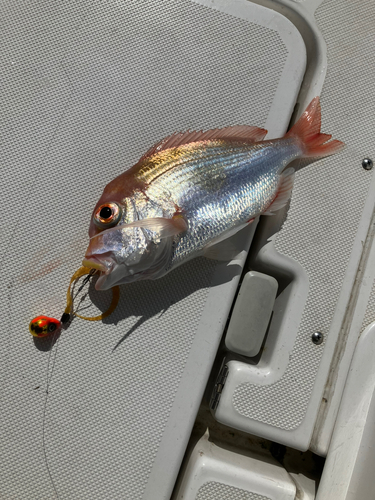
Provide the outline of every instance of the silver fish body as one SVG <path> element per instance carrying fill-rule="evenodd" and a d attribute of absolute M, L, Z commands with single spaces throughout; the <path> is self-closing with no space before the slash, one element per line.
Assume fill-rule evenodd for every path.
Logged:
<path fill-rule="evenodd" d="M 338 141 L 326 142 L 332 137 L 320 132 L 320 110 L 319 99 L 315 98 L 297 123 L 284 138 L 265 141 L 261 140 L 267 131 L 253 127 L 233 127 L 201 133 L 191 132 L 171 136 L 155 146 L 133 167 L 109 183 L 106 187 L 94 210 L 89 232 L 90 242 L 83 264 L 102 271 L 95 287 L 99 289 L 106 289 L 116 285 L 142 279 L 157 279 L 189 259 L 201 255 L 218 242 L 231 236 L 261 214 L 271 213 L 287 203 L 293 183 L 293 169 L 287 166 L 295 159 L 310 156 L 325 156 L 341 149 L 343 144 Z"/>
<path fill-rule="evenodd" d="M 301 148 L 297 142 L 292 139 L 270 141 L 248 145 L 241 145 L 220 143 L 207 145 L 186 152 L 174 167 L 156 180 L 146 193 L 155 207 L 159 203 L 159 214 L 163 214 L 163 210 L 173 199 L 173 208 L 167 213 L 167 217 L 173 217 L 175 204 L 180 207 L 188 223 L 188 230 L 182 235 L 177 237 L 171 257 L 170 269 L 189 259 L 202 254 L 205 248 L 244 226 L 263 212 L 270 206 L 276 195 L 282 173 L 290 162 L 301 155 Z M 150 216 L 149 207 L 147 203 L 138 213 L 140 220 Z"/>

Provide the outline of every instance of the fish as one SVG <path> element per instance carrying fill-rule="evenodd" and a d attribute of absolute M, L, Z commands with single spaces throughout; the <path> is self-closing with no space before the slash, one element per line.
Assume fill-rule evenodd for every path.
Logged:
<path fill-rule="evenodd" d="M 191 131 L 175 133 L 158 142 L 147 151 L 134 166 L 126 170 L 106 185 L 93 211 L 89 228 L 89 244 L 82 264 L 100 273 L 95 286 L 97 290 L 105 290 L 114 286 L 145 279 L 158 279 L 188 260 L 203 255 L 214 255 L 218 244 L 253 222 L 259 215 L 271 215 L 286 205 L 291 195 L 295 169 L 294 160 L 304 158 L 320 158 L 336 153 L 344 147 L 344 143 L 332 139 L 331 135 L 321 133 L 321 109 L 319 97 L 315 97 L 296 123 L 282 138 L 264 140 L 267 130 L 247 125 L 233 126 L 205 131 Z"/>

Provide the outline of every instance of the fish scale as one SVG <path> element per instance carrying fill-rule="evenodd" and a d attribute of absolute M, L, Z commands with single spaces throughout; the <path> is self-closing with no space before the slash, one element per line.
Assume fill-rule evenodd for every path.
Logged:
<path fill-rule="evenodd" d="M 279 171 L 288 163 L 301 154 L 301 147 L 291 140 L 287 141 L 272 141 L 251 145 L 235 145 L 228 154 L 229 145 L 223 143 L 219 146 L 207 144 L 200 147 L 205 150 L 201 156 L 199 149 L 192 154 L 188 151 L 189 164 L 185 157 L 152 183 L 152 187 L 148 191 L 148 196 L 153 199 L 153 186 L 158 194 L 163 189 L 175 186 L 172 197 L 175 204 L 182 207 L 189 224 L 189 230 L 176 244 L 171 261 L 171 268 L 184 260 L 194 246 L 194 256 L 202 250 L 206 244 L 214 240 L 220 235 L 236 227 L 240 228 L 261 213 L 272 202 L 281 175 Z M 187 192 L 187 186 L 191 183 L 193 188 Z M 268 160 L 266 165 L 264 161 L 265 156 Z M 180 156 L 185 154 L 181 149 Z"/>
<path fill-rule="evenodd" d="M 291 193 L 294 169 L 289 164 L 297 158 L 326 156 L 340 150 L 344 145 L 338 140 L 330 141 L 330 135 L 320 133 L 321 116 L 319 98 L 315 98 L 284 138 L 264 141 L 265 130 L 248 126 L 236 126 L 202 132 L 189 132 L 174 134 L 153 146 L 137 163 L 108 184 L 94 209 L 89 231 L 90 241 L 83 263 L 87 267 L 99 270 L 100 275 L 95 288 L 104 290 L 116 285 L 143 279 L 153 279 L 160 278 L 175 267 L 192 258 L 204 254 L 219 242 L 230 237 L 261 214 L 270 215 L 288 202 Z"/>

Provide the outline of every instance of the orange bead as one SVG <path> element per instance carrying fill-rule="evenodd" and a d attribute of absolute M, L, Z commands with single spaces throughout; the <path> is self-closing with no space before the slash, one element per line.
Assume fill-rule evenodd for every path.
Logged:
<path fill-rule="evenodd" d="M 40 338 L 44 337 L 58 330 L 61 326 L 61 322 L 56 319 L 42 315 L 35 318 L 30 322 L 29 326 L 29 330 L 32 336 Z"/>

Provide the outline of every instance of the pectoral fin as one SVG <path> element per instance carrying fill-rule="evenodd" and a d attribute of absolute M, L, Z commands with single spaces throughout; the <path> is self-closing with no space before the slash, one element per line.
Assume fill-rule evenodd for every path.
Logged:
<path fill-rule="evenodd" d="M 139 227 L 153 231 L 157 232 L 162 238 L 170 237 L 185 232 L 188 228 L 188 223 L 183 215 L 178 214 L 174 216 L 170 219 L 161 217 L 155 218 L 144 219 L 136 221 L 120 226 L 124 228 L 129 227 Z"/>

